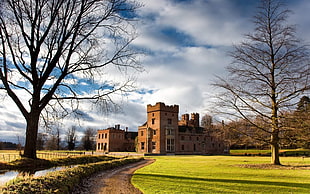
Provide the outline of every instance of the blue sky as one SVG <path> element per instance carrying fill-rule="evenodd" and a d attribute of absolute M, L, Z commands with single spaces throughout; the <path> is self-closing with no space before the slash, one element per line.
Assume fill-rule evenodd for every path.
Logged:
<path fill-rule="evenodd" d="M 81 107 L 81 112 L 87 115 L 87 119 L 76 121 L 69 118 L 63 121 L 62 128 L 66 129 L 72 125 L 80 125 L 82 130 L 88 127 L 103 129 L 120 123 L 122 129 L 128 126 L 130 131 L 137 131 L 138 126 L 143 124 L 146 119 L 146 105 L 158 102 L 164 102 L 169 105 L 178 104 L 180 108 L 180 115 L 186 113 L 197 112 L 202 115 L 211 111 L 212 96 L 217 92 L 209 85 L 214 79 L 214 75 L 225 75 L 225 66 L 229 65 L 230 59 L 227 54 L 233 44 L 240 42 L 246 33 L 253 32 L 253 26 L 251 20 L 259 1 L 255 0 L 138 0 L 144 5 L 137 13 L 139 20 L 136 26 L 139 37 L 133 42 L 133 46 L 143 49 L 147 54 L 140 59 L 146 71 L 138 75 L 136 84 L 139 90 L 124 97 L 115 96 L 115 100 L 122 106 L 122 111 L 116 113 L 100 114 L 97 109 L 85 103 Z M 18 136 L 25 137 L 25 120 L 12 102 L 7 97 L 0 106 L 0 141 L 16 141 Z M 309 15 L 310 5 L 310 0 L 286 0 L 288 7 L 294 12 L 289 19 L 290 24 L 297 24 L 297 34 L 307 42 L 310 42 L 310 19 Z M 80 80 L 84 87 L 89 89 L 87 80 Z"/>

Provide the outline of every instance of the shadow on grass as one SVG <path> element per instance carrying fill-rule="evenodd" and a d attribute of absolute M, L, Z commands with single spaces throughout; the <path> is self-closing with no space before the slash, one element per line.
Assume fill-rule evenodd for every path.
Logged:
<path fill-rule="evenodd" d="M 301 183 L 285 182 L 265 181 L 246 180 L 228 179 L 219 179 L 205 178 L 193 177 L 175 176 L 169 175 L 151 174 L 147 174 L 135 173 L 134 175 L 140 176 L 143 177 L 148 178 L 152 177 L 157 178 L 176 179 L 176 181 L 184 180 L 197 181 L 211 182 L 228 183 L 248 184 L 251 185 L 251 184 L 255 185 L 259 185 L 268 186 L 266 185 L 274 186 L 291 187 L 295 187 L 307 189 L 310 189 L 310 183 Z"/>

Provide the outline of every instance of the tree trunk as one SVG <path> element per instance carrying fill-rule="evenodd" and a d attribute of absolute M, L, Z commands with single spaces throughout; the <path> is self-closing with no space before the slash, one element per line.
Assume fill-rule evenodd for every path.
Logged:
<path fill-rule="evenodd" d="M 37 136 L 38 132 L 39 118 L 40 114 L 38 113 L 32 112 L 27 120 L 26 135 L 26 139 L 24 153 L 24 157 L 35 159 L 37 158 L 36 155 L 36 148 Z"/>
<path fill-rule="evenodd" d="M 272 134 L 271 139 L 271 154 L 272 164 L 277 165 L 281 165 L 279 155 L 279 138 L 277 132 L 276 134 Z"/>

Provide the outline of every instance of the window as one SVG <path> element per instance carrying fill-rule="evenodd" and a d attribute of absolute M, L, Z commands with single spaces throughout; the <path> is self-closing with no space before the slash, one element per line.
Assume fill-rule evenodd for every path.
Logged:
<path fill-rule="evenodd" d="M 156 130 L 153 130 L 153 134 L 155 137 L 156 133 Z"/>
<path fill-rule="evenodd" d="M 172 124 L 172 119 L 168 119 L 168 124 Z"/>
<path fill-rule="evenodd" d="M 145 148 L 145 142 L 141 142 L 141 150 L 144 150 Z"/>
<path fill-rule="evenodd" d="M 174 129 L 166 129 L 166 135 L 174 135 Z"/>
<path fill-rule="evenodd" d="M 107 132 L 105 135 L 105 138 L 107 138 Z M 102 136 L 103 138 L 103 133 Z"/>
<path fill-rule="evenodd" d="M 144 134 L 142 130 L 140 134 L 141 134 L 142 137 Z"/>
<path fill-rule="evenodd" d="M 152 118 L 152 125 L 156 124 L 155 123 L 155 118 Z"/>
<path fill-rule="evenodd" d="M 169 152 L 173 152 L 174 150 L 174 139 L 167 139 L 167 151 Z"/>
<path fill-rule="evenodd" d="M 181 136 L 181 140 L 184 140 L 185 139 L 184 136 Z"/>
<path fill-rule="evenodd" d="M 197 141 L 199 141 L 199 137 L 197 137 Z"/>
<path fill-rule="evenodd" d="M 183 151 L 185 149 L 184 145 L 182 145 L 181 148 Z"/>
<path fill-rule="evenodd" d="M 156 148 L 156 142 L 152 142 L 152 149 L 155 150 Z"/>

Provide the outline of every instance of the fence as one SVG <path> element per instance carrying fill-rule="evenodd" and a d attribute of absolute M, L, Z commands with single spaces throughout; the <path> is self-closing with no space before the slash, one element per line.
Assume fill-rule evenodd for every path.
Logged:
<path fill-rule="evenodd" d="M 130 156 L 135 157 L 133 156 L 140 157 L 144 155 L 142 154 L 126 152 L 112 152 L 108 153 L 92 152 L 78 152 L 74 151 L 70 152 L 58 152 L 38 151 L 37 154 L 37 158 L 43 159 L 47 159 L 62 158 L 73 157 L 85 155 L 105 155 L 115 157 L 121 157 Z M 0 153 L 0 162 L 8 162 L 13 161 L 19 159 L 21 159 L 21 157 L 20 153 L 16 152 L 17 153 Z"/>
<path fill-rule="evenodd" d="M 86 155 L 85 152 L 38 152 L 37 155 L 38 158 L 45 159 L 61 158 L 72 157 Z"/>
<path fill-rule="evenodd" d="M 0 153 L 0 162 L 9 162 L 14 160 L 21 159 L 21 158 L 20 154 L 15 153 L 17 154 L 6 153 L 2 154 L 4 153 Z"/>
<path fill-rule="evenodd" d="M 37 158 L 46 159 L 60 158 L 73 157 L 77 156 L 88 155 L 88 153 L 82 152 L 37 152 Z M 13 161 L 19 159 L 21 159 L 21 155 L 18 153 L 0 153 L 0 162 L 8 162 Z"/>

